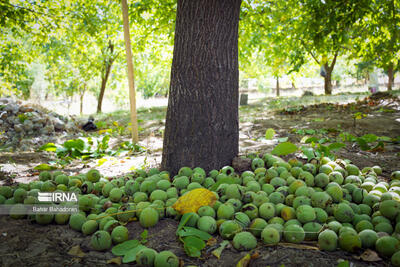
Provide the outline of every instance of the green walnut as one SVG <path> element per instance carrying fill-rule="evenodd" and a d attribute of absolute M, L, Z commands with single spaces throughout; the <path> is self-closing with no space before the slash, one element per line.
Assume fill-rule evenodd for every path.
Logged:
<path fill-rule="evenodd" d="M 323 231 L 318 235 L 318 245 L 321 250 L 331 251 L 335 251 L 337 249 L 337 245 L 338 239 L 337 235 L 334 231 L 327 229 Z"/>
<path fill-rule="evenodd" d="M 115 186 L 115 185 L 109 182 L 107 182 L 102 188 L 102 195 L 105 197 L 109 197 L 110 191 L 117 186 Z"/>
<path fill-rule="evenodd" d="M 262 231 L 268 224 L 264 219 L 260 218 L 255 218 L 251 223 L 249 228 L 250 228 L 249 230 L 254 236 L 259 237 L 260 237 Z"/>
<path fill-rule="evenodd" d="M 89 181 L 85 181 L 81 186 L 81 190 L 83 194 L 88 194 L 92 193 L 93 189 L 94 191 L 94 186 L 92 182 Z"/>
<path fill-rule="evenodd" d="M 210 216 L 214 218 L 215 218 L 216 212 L 215 214 L 215 210 L 212 207 L 208 206 L 203 206 L 199 208 L 197 212 L 200 217 L 205 216 Z"/>
<path fill-rule="evenodd" d="M 220 219 L 226 219 L 228 220 L 232 218 L 235 212 L 234 208 L 231 205 L 227 204 L 224 204 L 220 205 L 217 211 L 217 218 Z"/>
<path fill-rule="evenodd" d="M 25 217 L 26 209 L 23 204 L 16 204 L 12 206 L 9 212 L 11 218 L 16 219 L 21 219 Z"/>
<path fill-rule="evenodd" d="M 57 223 L 55 224 L 63 225 L 67 224 L 69 220 L 70 216 L 70 214 L 65 214 L 57 213 L 59 214 L 55 214 L 54 219 L 54 221 Z"/>
<path fill-rule="evenodd" d="M 44 181 L 51 180 L 52 176 L 50 172 L 46 171 L 42 171 L 39 175 L 39 179 L 40 181 Z"/>
<path fill-rule="evenodd" d="M 16 203 L 23 203 L 24 199 L 26 198 L 27 194 L 26 190 L 21 188 L 19 188 L 15 190 L 13 196 Z"/>
<path fill-rule="evenodd" d="M 88 171 L 85 176 L 86 176 L 86 180 L 91 182 L 94 183 L 98 182 L 99 181 L 101 176 L 99 171 L 95 169 L 92 169 Z"/>
<path fill-rule="evenodd" d="M 152 202 L 156 200 L 160 200 L 165 201 L 168 199 L 168 196 L 166 192 L 162 190 L 158 189 L 154 190 L 150 195 L 150 201 Z"/>
<path fill-rule="evenodd" d="M 280 236 L 279 230 L 273 227 L 274 226 L 270 226 L 264 228 L 261 233 L 261 238 L 265 245 L 266 244 L 275 245 L 279 243 L 281 235 Z"/>
<path fill-rule="evenodd" d="M 179 260 L 177 256 L 173 253 L 170 251 L 162 251 L 155 256 L 154 263 L 154 267 L 179 267 Z"/>
<path fill-rule="evenodd" d="M 393 254 L 400 250 L 400 241 L 397 239 L 391 236 L 385 236 L 378 238 L 378 240 L 376 242 L 375 247 L 378 253 L 383 256 L 386 257 L 392 257 Z"/>
<path fill-rule="evenodd" d="M 39 224 L 43 225 L 47 225 L 51 223 L 52 222 L 54 218 L 54 214 L 36 214 L 35 217 L 35 221 Z"/>
<path fill-rule="evenodd" d="M 69 224 L 72 229 L 77 231 L 81 231 L 82 227 L 82 225 L 86 222 L 86 218 L 83 214 L 79 213 L 78 213 L 70 215 Z"/>
<path fill-rule="evenodd" d="M 219 228 L 219 232 L 222 238 L 225 239 L 232 239 L 235 235 L 237 233 L 241 232 L 242 228 L 236 221 L 230 220 L 226 220 L 221 224 Z"/>
<path fill-rule="evenodd" d="M 293 225 L 289 225 L 284 228 L 284 234 L 283 232 L 286 241 L 293 243 L 298 243 L 302 242 L 305 238 L 305 233 L 304 229 L 300 226 L 295 224 L 291 224 Z"/>
<path fill-rule="evenodd" d="M 91 210 L 94 206 L 94 200 L 91 196 L 87 195 L 83 195 L 85 196 L 80 196 L 78 201 L 79 209 L 86 212 Z"/>
<path fill-rule="evenodd" d="M 116 203 L 119 202 L 123 195 L 123 191 L 119 188 L 114 188 L 110 190 L 109 194 L 109 198 L 112 202 Z"/>
<path fill-rule="evenodd" d="M 257 246 L 257 239 L 249 232 L 240 232 L 235 235 L 233 239 L 233 246 L 238 250 L 245 251 L 253 249 Z"/>
<path fill-rule="evenodd" d="M 360 249 L 362 246 L 361 238 L 356 233 L 349 231 L 345 231 L 339 235 L 339 245 L 341 249 L 350 252 L 354 252 Z"/>
<path fill-rule="evenodd" d="M 141 225 L 146 228 L 156 225 L 159 219 L 159 214 L 155 209 L 151 207 L 146 207 L 148 208 L 145 208 L 141 211 L 139 219 Z"/>
<path fill-rule="evenodd" d="M 98 228 L 98 224 L 96 220 L 88 220 L 82 225 L 82 229 L 81 230 L 84 235 L 89 235 L 94 233 Z"/>
<path fill-rule="evenodd" d="M 101 230 L 94 233 L 91 238 L 91 245 L 94 250 L 103 251 L 108 249 L 111 247 L 112 241 L 110 234 L 106 231 L 103 231 Z"/>
<path fill-rule="evenodd" d="M 188 187 L 186 186 L 188 186 L 190 182 L 188 177 L 186 176 L 181 176 L 176 178 L 175 178 L 172 183 L 177 189 L 184 189 Z"/>
<path fill-rule="evenodd" d="M 63 174 L 56 176 L 54 180 L 57 185 L 64 184 L 64 185 L 68 185 L 69 179 L 67 175 Z"/>
<path fill-rule="evenodd" d="M 136 255 L 136 261 L 138 264 L 138 265 L 146 267 L 150 267 L 154 266 L 154 263 L 157 253 L 154 249 L 148 248 L 142 248 Z"/>
<path fill-rule="evenodd" d="M 128 240 L 128 230 L 125 226 L 121 226 L 121 225 L 114 228 L 111 233 L 112 240 L 114 244 L 118 244 Z"/>
<path fill-rule="evenodd" d="M 242 212 L 236 212 L 234 215 L 234 220 L 243 228 L 247 228 L 249 225 L 251 221 L 247 214 L 246 214 Z"/>
<path fill-rule="evenodd" d="M 128 203 L 123 205 L 118 209 L 117 219 L 122 222 L 127 222 L 135 217 L 136 205 L 132 203 Z"/>
<path fill-rule="evenodd" d="M 213 217 L 209 216 L 202 216 L 204 217 L 200 217 L 197 222 L 197 228 L 210 234 L 214 234 L 215 233 L 217 229 L 217 225 L 216 221 Z"/>

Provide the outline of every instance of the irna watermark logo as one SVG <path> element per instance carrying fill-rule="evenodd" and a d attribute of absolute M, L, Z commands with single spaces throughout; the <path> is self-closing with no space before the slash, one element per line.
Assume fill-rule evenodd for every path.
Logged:
<path fill-rule="evenodd" d="M 38 201 L 41 202 L 76 202 L 78 201 L 76 193 L 72 192 L 38 192 Z"/>

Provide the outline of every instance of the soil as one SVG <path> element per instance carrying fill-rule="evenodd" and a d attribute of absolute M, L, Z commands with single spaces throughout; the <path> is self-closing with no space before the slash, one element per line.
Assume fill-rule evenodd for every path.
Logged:
<path fill-rule="evenodd" d="M 267 128 L 274 128 L 278 137 L 288 137 L 288 140 L 298 144 L 302 136 L 293 133 L 293 129 L 308 129 L 337 128 L 339 123 L 341 132 L 348 132 L 358 136 L 369 133 L 394 138 L 400 136 L 400 102 L 398 98 L 388 98 L 382 97 L 375 100 L 371 99 L 346 105 L 324 104 L 294 110 L 288 109 L 272 112 L 260 104 L 242 110 L 240 129 L 240 154 L 269 152 L 279 141 L 262 139 Z M 90 238 L 72 230 L 67 226 L 54 225 L 42 226 L 31 223 L 27 220 L 14 220 L 6 216 L 0 216 L 0 266 L 108 266 L 107 261 L 115 257 L 109 252 L 99 252 L 90 250 L 89 246 Z M 355 259 L 358 254 L 350 254 L 342 251 L 330 252 L 318 251 L 315 242 L 293 247 L 285 244 L 269 247 L 260 244 L 252 254 L 257 250 L 256 257 L 250 261 L 250 266 L 336 266 L 340 260 L 347 260 L 354 266 L 390 266 L 389 260 L 374 262 L 366 262 Z M 172 251 L 183 261 L 184 265 L 211 266 L 233 266 L 249 252 L 240 252 L 231 247 L 227 247 L 219 260 L 211 254 L 213 248 L 205 249 L 201 259 L 189 258 L 184 252 L 182 245 L 175 235 L 178 222 L 171 219 L 163 219 L 154 227 L 149 229 L 147 246 L 159 251 L 168 249 Z M 148 168 L 159 165 L 162 143 L 161 134 L 145 135 L 141 134 L 141 144 L 151 148 L 152 152 L 132 158 L 116 157 L 101 166 L 96 166 L 96 161 L 85 163 L 75 162 L 66 168 L 66 172 L 71 174 L 84 171 L 95 166 L 106 176 L 115 176 L 130 172 L 133 166 L 137 166 L 146 159 Z M 37 172 L 32 170 L 34 166 L 55 159 L 52 154 L 41 152 L 30 153 L 0 153 L 2 168 L 0 172 L 0 182 L 4 184 L 12 184 L 16 182 L 28 182 L 37 178 Z M 360 167 L 379 165 L 383 168 L 382 179 L 387 179 L 392 171 L 400 169 L 399 161 L 400 145 L 395 143 L 385 143 L 385 149 L 381 151 L 361 151 L 357 145 L 349 145 L 337 153 L 338 157 L 349 159 Z M 138 239 L 144 230 L 138 222 L 131 222 L 127 225 L 131 239 Z M 79 246 L 83 253 L 80 257 L 67 254 L 74 246 Z M 158 133 L 164 128 L 163 123 L 156 123 L 151 132 Z M 362 112 L 366 117 L 355 121 L 352 116 L 356 112 Z M 330 135 L 337 136 L 338 132 Z"/>
<path fill-rule="evenodd" d="M 52 266 L 111 266 L 107 262 L 115 257 L 110 251 L 104 252 L 90 250 L 90 236 L 84 236 L 79 232 L 72 230 L 67 225 L 50 225 L 42 226 L 31 223 L 27 220 L 14 220 L 6 216 L 0 216 L 0 223 L 1 227 L 0 234 L 0 266 L 8 267 L 15 266 L 39 266 L 43 267 Z M 239 252 L 231 246 L 226 247 L 219 260 L 210 253 L 216 246 L 205 250 L 201 258 L 189 258 L 182 249 L 182 245 L 175 234 L 179 222 L 172 219 L 163 219 L 152 228 L 148 229 L 147 243 L 145 245 L 158 251 L 169 250 L 173 252 L 181 259 L 185 266 L 191 265 L 202 266 L 221 266 L 225 267 L 235 266 L 239 260 L 249 253 L 259 255 L 256 259 L 251 260 L 250 266 L 304 266 L 336 266 L 342 259 L 351 262 L 353 266 L 391 266 L 387 261 L 371 262 L 364 262 L 353 258 L 358 254 L 350 254 L 342 251 L 330 252 L 317 251 L 316 242 L 308 242 L 302 249 L 300 245 L 293 249 L 291 244 L 283 244 L 276 246 L 264 246 L 260 244 L 253 252 Z M 140 239 L 140 235 L 145 229 L 137 222 L 130 222 L 127 226 L 130 234 L 129 239 Z M 78 245 L 83 254 L 79 256 L 69 254 L 71 248 Z M 127 263 L 119 266 L 129 266 Z"/>

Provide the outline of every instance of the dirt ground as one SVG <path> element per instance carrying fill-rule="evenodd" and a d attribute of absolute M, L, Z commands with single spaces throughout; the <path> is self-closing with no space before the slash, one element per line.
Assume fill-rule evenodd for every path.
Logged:
<path fill-rule="evenodd" d="M 324 104 L 294 110 L 288 109 L 271 112 L 261 103 L 240 110 L 240 154 L 270 151 L 279 141 L 262 139 L 267 128 L 274 128 L 279 137 L 288 137 L 288 140 L 298 144 L 303 136 L 293 133 L 293 129 L 305 129 L 340 128 L 342 132 L 348 132 L 358 136 L 369 133 L 394 138 L 400 135 L 400 98 L 380 98 L 376 100 L 368 99 L 363 102 L 344 105 Z M 6 216 L 0 216 L 0 266 L 108 266 L 107 261 L 115 257 L 109 252 L 96 252 L 89 249 L 90 237 L 86 237 L 66 226 L 51 225 L 43 226 L 31 223 L 27 220 L 13 220 Z M 355 259 L 355 255 L 339 251 L 330 253 L 317 250 L 315 243 L 306 243 L 307 246 L 294 248 L 286 245 L 267 247 L 260 243 L 257 248 L 258 256 L 250 262 L 250 266 L 336 266 L 340 260 L 348 260 L 352 266 L 390 266 L 389 261 L 365 262 Z M 211 254 L 213 247 L 205 249 L 201 259 L 189 258 L 184 252 L 181 244 L 175 235 L 178 222 L 171 219 L 163 219 L 154 228 L 150 228 L 147 246 L 159 251 L 169 249 L 182 259 L 185 266 L 193 265 L 202 266 L 233 266 L 248 253 L 236 251 L 233 247 L 226 248 L 219 260 Z M 2 166 L 0 173 L 1 182 L 7 184 L 18 182 L 26 182 L 37 179 L 37 173 L 31 169 L 38 164 L 54 160 L 54 156 L 48 153 L 23 152 L 25 153 L 0 153 L 0 162 Z M 379 165 L 383 168 L 382 180 L 387 178 L 392 171 L 400 169 L 399 159 L 400 144 L 387 143 L 383 151 L 372 152 L 362 151 L 355 145 L 349 145 L 336 154 L 342 158 L 348 158 L 360 167 Z M 153 123 L 152 128 L 141 134 L 141 143 L 150 146 L 152 152 L 129 159 L 125 158 L 117 158 L 97 168 L 108 176 L 114 176 L 129 172 L 130 166 L 146 159 L 151 167 L 160 163 L 160 154 L 162 145 L 160 131 L 164 128 L 163 123 Z M 73 174 L 97 165 L 96 162 L 78 162 L 66 167 L 66 172 Z M 138 222 L 132 222 L 127 225 L 131 238 L 138 238 L 143 231 Z M 80 257 L 67 254 L 76 245 L 83 251 Z M 354 112 L 362 112 L 367 116 L 354 122 L 353 116 Z M 149 132 L 156 133 L 148 136 Z"/>
<path fill-rule="evenodd" d="M 1 227 L 0 234 L 0 266 L 8 267 L 17 266 L 40 266 L 44 267 L 63 266 L 108 266 L 107 261 L 115 257 L 111 252 L 98 252 L 89 249 L 90 236 L 86 237 L 66 226 L 52 225 L 42 226 L 31 223 L 27 220 L 13 220 L 6 216 L 0 216 L 0 223 Z M 316 249 L 316 243 L 308 243 L 303 250 L 298 247 L 294 248 L 284 245 L 266 247 L 261 244 L 251 253 L 257 252 L 259 257 L 250 261 L 250 266 L 302 266 L 336 266 L 342 260 L 346 260 L 352 263 L 352 266 L 391 266 L 387 261 L 371 262 L 371 263 L 360 261 L 354 258 L 354 254 L 350 254 L 342 251 L 330 252 L 324 252 Z M 201 259 L 189 258 L 184 252 L 180 243 L 175 234 L 178 222 L 172 219 L 163 219 L 154 227 L 149 229 L 147 246 L 159 251 L 168 249 L 175 253 L 183 262 L 185 266 L 193 265 L 200 266 L 220 266 L 226 267 L 235 266 L 239 260 L 249 252 L 241 252 L 228 245 L 223 252 L 219 260 L 210 253 L 215 248 L 205 249 Z M 138 222 L 132 222 L 127 225 L 131 239 L 140 239 L 140 235 L 144 230 Z M 79 257 L 69 254 L 71 247 L 79 246 L 82 252 Z M 129 266 L 127 263 L 119 266 Z"/>

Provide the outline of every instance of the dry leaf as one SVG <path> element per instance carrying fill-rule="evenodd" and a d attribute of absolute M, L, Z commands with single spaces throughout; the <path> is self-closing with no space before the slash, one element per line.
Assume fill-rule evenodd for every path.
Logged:
<path fill-rule="evenodd" d="M 213 246 L 217 244 L 217 240 L 214 238 L 210 238 L 207 242 L 207 246 Z"/>
<path fill-rule="evenodd" d="M 359 260 L 361 260 L 360 259 L 367 262 L 372 262 L 381 261 L 382 259 L 378 256 L 377 252 L 369 249 L 366 250 L 366 251 L 359 256 L 355 256 L 353 257 Z"/>
<path fill-rule="evenodd" d="M 316 250 L 320 250 L 317 247 L 313 246 L 299 244 L 291 243 L 280 243 L 277 245 L 281 246 L 294 248 L 303 249 Z"/>
<path fill-rule="evenodd" d="M 249 265 L 251 258 L 250 254 L 246 254 L 237 264 L 236 267 L 245 267 L 249 266 Z"/>
<path fill-rule="evenodd" d="M 198 209 L 202 206 L 213 206 L 216 200 L 216 197 L 214 193 L 204 188 L 197 188 L 199 189 L 195 189 L 180 197 L 172 206 L 175 210 L 181 214 L 183 214 L 191 212 L 197 212 Z"/>
<path fill-rule="evenodd" d="M 85 254 L 81 249 L 79 245 L 75 246 L 73 246 L 68 252 L 69 255 L 79 257 L 84 257 L 85 255 Z"/>
<path fill-rule="evenodd" d="M 259 251 L 256 251 L 251 255 L 251 259 L 256 259 L 260 257 Z"/>
<path fill-rule="evenodd" d="M 113 263 L 119 265 L 121 265 L 122 261 L 122 258 L 120 257 L 116 257 L 114 258 L 113 258 L 107 261 L 107 264 L 111 264 Z"/>
<path fill-rule="evenodd" d="M 219 259 L 220 259 L 222 253 L 226 246 L 228 246 L 230 244 L 229 241 L 225 240 L 222 242 L 221 242 L 220 246 L 216 249 L 212 251 L 212 254 Z"/>

